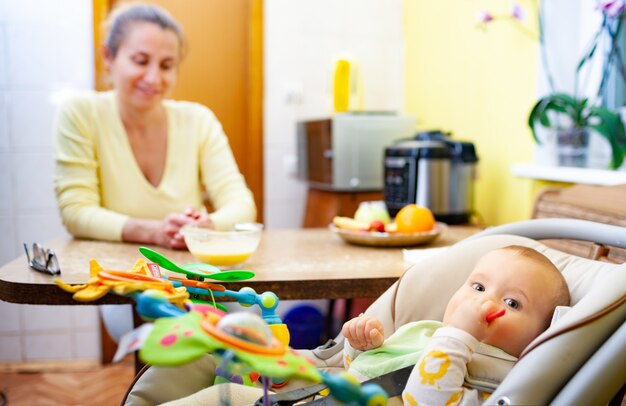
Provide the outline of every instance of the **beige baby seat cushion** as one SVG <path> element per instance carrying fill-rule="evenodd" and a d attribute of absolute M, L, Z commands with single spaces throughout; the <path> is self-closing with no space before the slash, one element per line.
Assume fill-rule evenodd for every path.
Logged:
<path fill-rule="evenodd" d="M 483 347 L 477 352 L 468 368 L 467 384 L 478 389 L 493 391 L 504 379 L 515 364 L 515 368 L 533 357 L 524 355 L 536 345 L 540 349 L 553 341 L 552 337 L 561 338 L 583 321 L 593 318 L 626 297 L 626 265 L 609 264 L 578 257 L 552 249 L 532 239 L 513 235 L 495 235 L 465 240 L 422 260 L 408 269 L 405 274 L 368 308 L 365 313 L 376 317 L 383 323 L 386 337 L 407 323 L 420 320 L 441 320 L 448 301 L 465 280 L 481 256 L 494 249 L 509 245 L 524 245 L 535 249 L 547 256 L 563 274 L 569 286 L 571 297 L 571 309 L 528 347 L 516 365 L 515 359 L 502 352 L 494 352 Z M 210 383 L 213 374 L 214 362 L 201 361 L 174 369 L 152 367 L 133 384 L 126 399 L 126 404 L 156 404 L 194 393 Z M 330 371 L 343 369 L 342 351 L 344 339 L 340 334 L 331 347 L 300 351 L 315 361 L 317 366 Z M 531 359 L 531 369 L 526 372 L 548 396 L 551 390 L 545 388 L 551 378 L 553 367 L 571 368 L 572 358 L 561 358 L 540 364 Z M 573 357 L 574 364 L 584 362 L 585 356 L 581 354 Z M 540 400 L 536 404 L 548 404 L 551 398 Z"/>
<path fill-rule="evenodd" d="M 410 267 L 405 274 L 366 310 L 365 314 L 377 317 L 383 323 L 386 339 L 401 326 L 417 320 L 441 320 L 449 299 L 465 280 L 481 256 L 494 249 L 510 245 L 523 245 L 533 248 L 547 256 L 563 274 L 568 284 L 571 297 L 571 307 L 553 323 L 551 327 L 533 341 L 522 355 L 522 362 L 527 352 L 540 344 L 594 318 L 626 298 L 626 264 L 620 265 L 610 264 L 579 257 L 552 249 L 534 239 L 513 235 L 493 235 L 463 241 Z M 502 352 L 491 352 L 487 346 L 480 346 L 468 367 L 467 386 L 491 392 L 503 381 L 515 363 L 515 359 Z M 342 367 L 342 354 L 334 348 L 313 350 L 309 353 L 321 367 Z M 536 365 L 527 373 L 534 375 L 539 389 L 551 384 L 553 373 L 548 365 Z M 583 362 L 581 353 L 581 359 L 560 359 L 556 364 Z M 336 340 L 341 346 L 344 338 L 339 336 Z M 549 401 L 532 404 L 547 404 Z M 544 370 L 537 374 L 536 369 Z"/>

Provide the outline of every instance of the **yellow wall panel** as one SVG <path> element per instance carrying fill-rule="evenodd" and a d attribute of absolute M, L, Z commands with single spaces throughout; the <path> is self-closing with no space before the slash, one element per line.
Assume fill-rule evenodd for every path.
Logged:
<path fill-rule="evenodd" d="M 482 31 L 478 26 L 476 16 L 479 9 L 487 9 L 495 15 L 509 13 L 510 2 L 455 0 L 451 1 L 405 0 L 405 95 L 406 111 L 417 115 L 419 129 L 440 129 L 452 132 L 456 139 L 474 142 L 479 156 L 479 178 L 476 183 L 475 208 L 486 224 L 495 225 L 530 218 L 533 192 L 531 182 L 510 175 L 510 165 L 516 162 L 531 161 L 533 142 L 525 120 L 536 98 L 538 55 L 538 42 L 534 37 L 536 20 L 533 0 L 520 1 L 527 13 L 526 22 L 520 24 L 512 20 L 495 20 Z"/>

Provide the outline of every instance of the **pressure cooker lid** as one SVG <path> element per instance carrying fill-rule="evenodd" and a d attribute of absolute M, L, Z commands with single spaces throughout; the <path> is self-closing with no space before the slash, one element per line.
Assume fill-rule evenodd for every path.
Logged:
<path fill-rule="evenodd" d="M 404 155 L 415 156 L 419 158 L 432 159 L 451 159 L 452 155 L 449 147 L 445 142 L 439 141 L 419 141 L 411 139 L 409 140 L 401 140 L 392 146 L 387 148 L 387 152 L 397 153 L 400 155 Z"/>
<path fill-rule="evenodd" d="M 467 142 L 463 142 L 449 141 L 444 141 L 448 146 L 450 150 L 452 159 L 454 162 L 473 163 L 478 162 L 478 157 L 473 143 Z"/>
<path fill-rule="evenodd" d="M 417 133 L 414 137 L 415 140 L 426 141 L 443 141 L 447 139 L 452 133 L 445 133 L 440 130 L 429 130 L 427 131 L 421 131 Z"/>
<path fill-rule="evenodd" d="M 438 141 L 446 144 L 450 151 L 450 156 L 453 162 L 462 163 L 474 163 L 478 162 L 478 159 L 475 148 L 473 143 L 453 140 L 450 138 L 452 134 L 449 132 L 445 132 L 438 129 L 422 131 L 415 134 L 414 139 L 418 141 Z"/>

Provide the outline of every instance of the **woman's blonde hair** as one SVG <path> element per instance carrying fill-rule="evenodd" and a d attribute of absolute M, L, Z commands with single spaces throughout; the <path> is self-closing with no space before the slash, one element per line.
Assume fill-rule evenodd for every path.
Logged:
<path fill-rule="evenodd" d="M 183 31 L 181 25 L 164 9 L 153 4 L 143 3 L 122 3 L 111 12 L 105 23 L 106 35 L 104 43 L 112 57 L 115 58 L 121 44 L 127 35 L 132 23 L 137 22 L 147 22 L 155 24 L 165 30 L 170 30 L 174 32 L 178 38 L 179 42 L 180 56 L 182 58 L 185 44 Z"/>

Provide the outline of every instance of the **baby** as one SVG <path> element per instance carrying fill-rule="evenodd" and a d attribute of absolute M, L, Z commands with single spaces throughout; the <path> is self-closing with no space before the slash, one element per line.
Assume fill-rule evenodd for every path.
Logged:
<path fill-rule="evenodd" d="M 368 371 L 368 364 L 374 364 L 378 368 L 385 364 L 395 365 L 384 356 L 395 355 L 406 346 L 398 345 L 399 339 L 394 336 L 410 331 L 419 335 L 411 339 L 414 359 L 418 357 L 403 393 L 404 405 L 429 404 L 481 404 L 484 395 L 476 390 L 463 387 L 468 363 L 480 342 L 497 348 L 517 358 L 529 343 L 549 326 L 555 307 L 569 305 L 570 298 L 567 284 L 558 269 L 544 256 L 533 249 L 521 246 L 509 246 L 489 252 L 481 258 L 463 285 L 456 292 L 449 301 L 443 317 L 443 325 L 437 322 L 418 322 L 403 326 L 385 341 L 381 322 L 370 316 L 360 316 L 345 323 L 342 332 L 347 341 L 346 352 L 346 364 L 353 370 Z M 389 342 L 394 349 L 384 351 Z M 416 351 L 415 343 L 422 343 L 420 348 Z"/>

